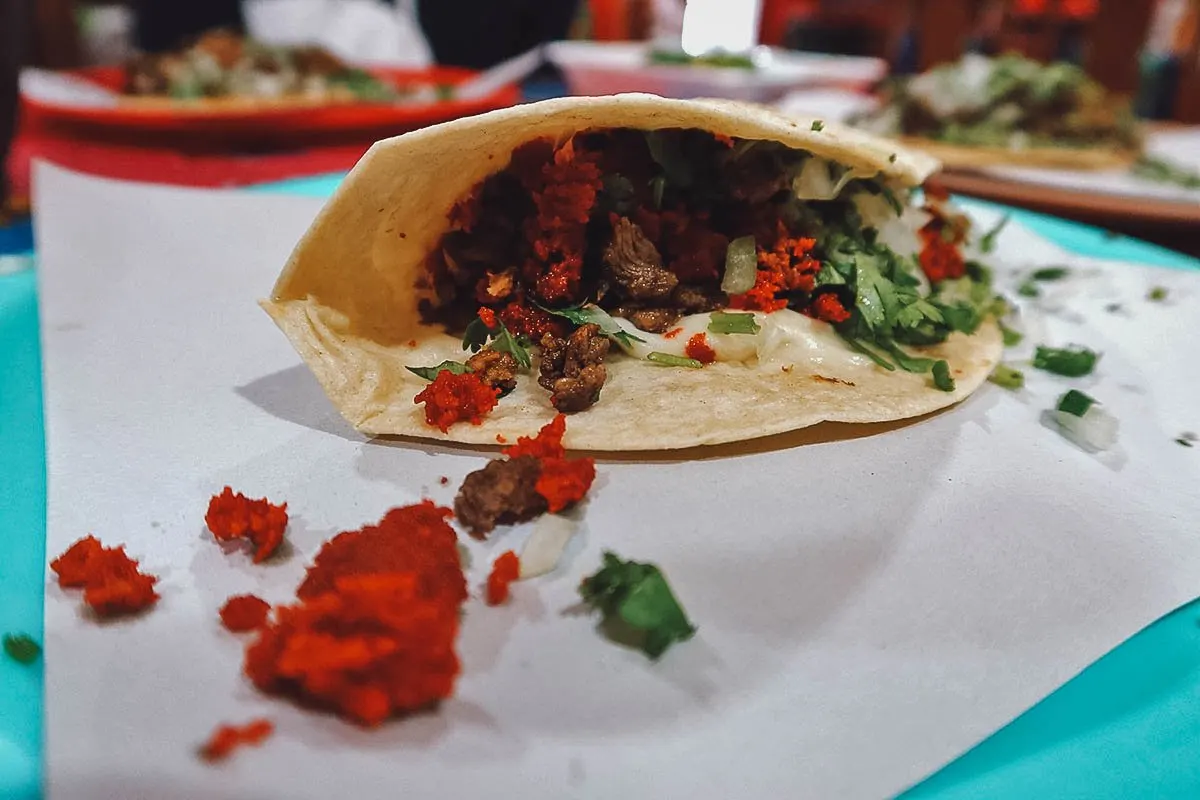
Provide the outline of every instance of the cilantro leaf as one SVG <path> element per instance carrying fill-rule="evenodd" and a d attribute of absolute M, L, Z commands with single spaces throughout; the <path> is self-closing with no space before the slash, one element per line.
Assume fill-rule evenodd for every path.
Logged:
<path fill-rule="evenodd" d="M 753 313 L 737 313 L 718 311 L 711 314 L 708 331 L 718 334 L 756 334 L 762 329 L 757 322 Z"/>
<path fill-rule="evenodd" d="M 603 566 L 598 572 L 584 579 L 578 589 L 583 601 L 603 614 L 602 628 L 608 637 L 635 646 L 655 661 L 673 644 L 690 639 L 696 632 L 659 568 L 655 565 L 623 560 L 607 550 L 603 555 Z"/>
<path fill-rule="evenodd" d="M 895 371 L 896 367 L 890 362 L 877 353 L 861 340 L 853 339 L 846 339 L 847 344 L 854 350 L 868 357 L 877 365 L 889 371 Z"/>
<path fill-rule="evenodd" d="M 3 638 L 3 649 L 9 657 L 20 664 L 27 665 L 34 663 L 41 655 L 41 646 L 29 636 L 24 634 L 6 634 Z"/>
<path fill-rule="evenodd" d="M 1062 266 L 1052 266 L 1038 269 L 1033 272 L 1030 276 L 1031 280 L 1038 281 L 1051 282 L 1061 280 L 1067 277 L 1070 273 L 1070 268 Z"/>
<path fill-rule="evenodd" d="M 435 380 L 438 374 L 443 371 L 448 371 L 454 374 L 459 375 L 472 371 L 464 363 L 447 360 L 436 366 L 430 367 L 415 367 L 407 366 L 406 369 L 424 379 L 431 381 Z"/>
<path fill-rule="evenodd" d="M 1094 369 L 1101 354 L 1084 347 L 1055 348 L 1043 346 L 1037 346 L 1032 364 L 1035 368 L 1066 377 L 1081 377 L 1090 374 Z"/>
<path fill-rule="evenodd" d="M 511 354 L 521 367 L 528 369 L 532 364 L 532 358 L 528 348 L 528 341 L 521 337 L 514 337 L 508 330 L 504 323 L 497 319 L 495 328 L 490 328 L 477 316 L 468 325 L 463 336 L 463 351 L 479 352 L 491 338 L 491 349 Z"/>
<path fill-rule="evenodd" d="M 491 346 L 493 350 L 510 353 L 522 368 L 530 369 L 532 364 L 532 358 L 528 348 L 529 342 L 523 337 L 514 337 L 502 323 L 499 323 L 499 332 L 493 339 Z"/>
<path fill-rule="evenodd" d="M 933 365 L 932 370 L 932 374 L 934 385 L 939 389 L 946 392 L 951 392 L 955 390 L 956 386 L 954 379 L 951 374 L 950 368 L 948 362 L 944 360 L 938 360 Z"/>
<path fill-rule="evenodd" d="M 1004 364 L 998 364 L 989 377 L 989 381 L 1004 388 L 1012 390 L 1023 388 L 1024 384 L 1024 374 L 1020 371 Z"/>
<path fill-rule="evenodd" d="M 615 341 L 626 350 L 630 350 L 633 346 L 633 342 L 644 343 L 646 340 L 626 331 L 616 322 L 614 318 L 598 306 L 588 303 L 557 309 L 538 306 L 543 311 L 566 319 L 578 327 L 587 324 L 596 324 L 600 329 L 601 334 Z"/>
<path fill-rule="evenodd" d="M 824 129 L 824 125 L 823 121 L 819 120 L 814 120 L 811 125 L 811 131 L 815 132 L 819 132 Z"/>
<path fill-rule="evenodd" d="M 1060 399 L 1057 405 L 1057 410 L 1078 417 L 1083 417 L 1092 406 L 1096 403 L 1095 399 L 1083 392 L 1072 389 L 1065 393 Z"/>
<path fill-rule="evenodd" d="M 919 374 L 928 372 L 934 365 L 934 359 L 923 358 L 911 356 L 893 342 L 888 342 L 885 346 L 899 368 L 905 371 Z"/>
<path fill-rule="evenodd" d="M 1155 286 L 1147 293 L 1147 300 L 1155 302 L 1161 302 L 1166 300 L 1169 295 L 1169 290 L 1165 287 L 1159 286 Z"/>
<path fill-rule="evenodd" d="M 1035 298 L 1040 296 L 1040 291 L 1035 283 L 1031 280 L 1026 280 L 1019 285 L 1017 289 L 1017 294 L 1023 297 Z"/>
<path fill-rule="evenodd" d="M 1010 220 L 1010 215 L 1006 214 L 994 227 L 986 232 L 980 239 L 980 249 L 986 254 L 993 252 L 999 235 L 1008 224 Z"/>

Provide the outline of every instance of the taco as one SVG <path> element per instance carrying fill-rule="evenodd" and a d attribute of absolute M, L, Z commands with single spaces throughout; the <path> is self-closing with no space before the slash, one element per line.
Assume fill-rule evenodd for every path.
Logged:
<path fill-rule="evenodd" d="M 1002 345 L 987 268 L 973 259 L 971 223 L 934 195 L 913 191 L 938 167 L 936 162 L 860 132 L 780 116 L 762 107 L 722 101 L 680 101 L 645 95 L 549 100 L 435 126 L 374 144 L 338 189 L 296 248 L 264 307 L 290 340 L 345 418 L 362 432 L 492 444 L 533 434 L 561 412 L 572 414 L 566 446 L 594 450 L 672 449 L 750 439 L 830 421 L 868 423 L 917 417 L 956 403 L 980 387 L 997 362 Z"/>
<path fill-rule="evenodd" d="M 851 121 L 872 133 L 894 137 L 941 160 L 948 168 L 967 168 L 1005 164 L 1090 170 L 1131 166 L 1142 150 L 1142 134 L 1128 104 L 1111 95 L 1075 64 L 1059 62 L 1045 65 L 1014 53 L 992 58 L 970 53 L 956 63 L 942 65 L 920 75 L 891 79 L 882 86 L 879 107 Z"/>

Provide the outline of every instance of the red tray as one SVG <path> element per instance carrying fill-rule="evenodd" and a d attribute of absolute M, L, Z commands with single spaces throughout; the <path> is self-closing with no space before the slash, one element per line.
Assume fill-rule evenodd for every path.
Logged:
<path fill-rule="evenodd" d="M 515 104 L 520 100 L 519 86 L 511 85 L 483 98 L 471 100 L 452 99 L 431 103 L 407 105 L 403 104 L 344 103 L 301 107 L 244 107 L 220 108 L 199 112 L 183 103 L 178 108 L 123 106 L 97 108 L 45 102 L 23 97 L 24 109 L 32 122 L 91 136 L 128 138 L 184 139 L 217 148 L 236 142 L 252 141 L 265 147 L 291 146 L 350 135 L 356 137 L 393 135 L 445 121 Z M 371 69 L 375 75 L 398 85 L 417 84 L 458 84 L 477 74 L 473 71 L 446 67 L 423 69 Z M 123 82 L 122 67 L 94 67 L 70 73 L 116 90 Z"/>

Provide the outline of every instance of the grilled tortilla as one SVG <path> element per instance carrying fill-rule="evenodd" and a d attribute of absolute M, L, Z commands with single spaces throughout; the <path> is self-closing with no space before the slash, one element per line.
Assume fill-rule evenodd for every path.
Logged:
<path fill-rule="evenodd" d="M 264 306 L 347 420 L 362 432 L 487 444 L 533 434 L 555 416 L 557 397 L 538 384 L 538 330 L 521 328 L 522 319 L 550 320 L 564 335 L 578 323 L 542 309 L 573 315 L 602 307 L 597 317 L 613 341 L 604 363 L 606 377 L 594 403 L 572 416 L 565 443 L 572 448 L 604 451 L 674 449 L 752 439 L 829 421 L 867 423 L 915 417 L 952 405 L 978 389 L 998 361 L 1002 345 L 985 280 L 962 275 L 968 223 L 948 210 L 921 209 L 913 192 L 938 166 L 936 161 L 860 132 L 782 117 L 763 107 L 720 101 L 677 101 L 646 95 L 550 100 L 447 123 L 376 143 L 344 181 L 294 251 Z M 414 397 L 430 384 L 409 369 L 465 360 L 462 329 L 483 297 L 518 340 L 527 333 L 534 363 L 480 423 L 458 422 L 444 431 L 430 425 Z M 712 298 L 705 313 L 682 313 L 665 332 L 639 330 L 628 307 L 635 290 L 621 281 L 607 254 L 617 227 L 639 226 L 644 257 Z M 555 165 L 586 162 L 605 173 L 584 199 L 585 233 L 566 231 L 572 223 L 545 211 Z M 722 292 L 736 240 L 758 260 L 752 292 Z M 701 368 L 666 366 L 649 359 L 652 352 L 685 358 L 697 336 L 716 359 Z M 712 311 L 753 315 L 755 332 L 714 332 Z M 585 236 L 574 276 L 561 285 L 542 277 L 570 272 L 571 257 L 553 237 Z M 774 295 L 771 282 L 781 258 L 790 283 Z M 517 194 L 497 204 L 497 185 Z M 508 215 L 504 224 L 488 222 L 487 214 Z M 657 304 L 674 303 L 678 289 Z"/>

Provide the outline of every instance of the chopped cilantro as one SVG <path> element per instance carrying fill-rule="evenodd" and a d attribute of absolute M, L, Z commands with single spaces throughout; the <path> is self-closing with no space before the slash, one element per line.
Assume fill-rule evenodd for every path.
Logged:
<path fill-rule="evenodd" d="M 41 651 L 40 645 L 28 635 L 22 634 L 6 634 L 3 638 L 3 649 L 10 658 L 21 664 L 28 665 L 33 663 L 40 657 Z"/>
<path fill-rule="evenodd" d="M 1024 337 L 1024 334 L 1007 326 L 1002 322 L 999 323 L 1003 339 L 1003 345 L 1006 347 L 1014 347 L 1020 344 Z"/>
<path fill-rule="evenodd" d="M 1063 266 L 1052 266 L 1038 269 L 1031 274 L 1031 279 L 1037 281 L 1051 282 L 1061 280 L 1070 275 L 1070 268 Z"/>
<path fill-rule="evenodd" d="M 819 132 L 824 129 L 824 125 L 823 121 L 819 120 L 812 121 L 811 130 L 815 132 Z"/>
<path fill-rule="evenodd" d="M 937 360 L 932 367 L 932 377 L 935 386 L 939 389 L 946 392 L 950 392 L 954 391 L 956 387 L 954 379 L 951 374 L 948 362 L 944 360 Z"/>
<path fill-rule="evenodd" d="M 590 303 L 580 305 L 556 309 L 539 306 L 543 311 L 566 319 L 578 326 L 589 324 L 596 324 L 600 329 L 601 334 L 614 341 L 627 350 L 633 347 L 633 342 L 646 343 L 644 339 L 626 331 L 606 312 L 598 306 Z"/>
<path fill-rule="evenodd" d="M 1155 286 L 1147 293 L 1147 299 L 1154 302 L 1160 302 L 1166 300 L 1169 295 L 1169 290 L 1165 287 L 1159 286 Z"/>
<path fill-rule="evenodd" d="M 494 351 L 510 353 L 521 367 L 528 369 L 532 364 L 532 358 L 528 349 L 529 343 L 524 337 L 514 337 L 508 330 L 504 323 L 497 319 L 495 328 L 490 328 L 477 316 L 468 325 L 464 333 L 463 350 L 478 352 L 491 339 L 490 346 Z"/>
<path fill-rule="evenodd" d="M 698 360 L 655 351 L 647 355 L 646 360 L 658 364 L 665 366 L 682 367 L 696 369 L 702 369 L 704 365 Z"/>
<path fill-rule="evenodd" d="M 998 364 L 989 377 L 989 381 L 1004 388 L 1014 390 L 1023 388 L 1024 384 L 1024 373 L 1018 370 L 1003 364 Z"/>
<path fill-rule="evenodd" d="M 934 365 L 934 360 L 930 359 L 911 356 L 893 342 L 889 342 L 886 347 L 888 352 L 897 366 L 904 371 L 915 373 L 927 373 Z"/>
<path fill-rule="evenodd" d="M 1179 445 L 1190 448 L 1194 447 L 1194 439 L 1189 438 L 1185 435 L 1179 437 L 1174 440 Z"/>
<path fill-rule="evenodd" d="M 1006 214 L 995 226 L 984 234 L 980 240 L 980 248 L 985 254 L 993 252 L 999 235 L 1010 221 L 1010 215 Z"/>
<path fill-rule="evenodd" d="M 459 375 L 472 371 L 464 363 L 447 360 L 436 366 L 430 367 L 406 367 L 406 369 L 424 379 L 431 381 L 435 380 L 438 374 L 443 371 L 448 371 L 454 374 Z"/>
<path fill-rule="evenodd" d="M 603 555 L 603 566 L 598 572 L 584 579 L 578 589 L 583 601 L 603 614 L 602 628 L 609 639 L 634 646 L 656 661 L 672 644 L 690 639 L 696 632 L 659 568 L 655 565 L 623 560 L 607 550 Z"/>
<path fill-rule="evenodd" d="M 902 216 L 904 212 L 904 207 L 891 189 L 887 187 L 881 187 L 881 194 L 892 209 L 897 217 Z"/>
<path fill-rule="evenodd" d="M 1080 391 L 1072 389 L 1065 393 L 1060 399 L 1057 405 L 1057 410 L 1071 415 L 1077 417 L 1083 417 L 1087 412 L 1095 403 L 1095 399 Z"/>
<path fill-rule="evenodd" d="M 1043 346 L 1037 346 L 1032 364 L 1035 368 L 1066 377 L 1081 377 L 1090 374 L 1094 369 L 1100 354 L 1085 347 L 1054 348 Z"/>
<path fill-rule="evenodd" d="M 754 334 L 759 332 L 761 328 L 752 313 L 737 313 L 717 311 L 711 314 L 708 331 L 717 334 Z"/>
<path fill-rule="evenodd" d="M 889 155 L 889 163 L 896 163 L 897 159 L 897 153 L 893 153 Z"/>
<path fill-rule="evenodd" d="M 1019 296 L 1030 298 L 1035 298 L 1040 296 L 1040 291 L 1035 283 L 1031 280 L 1026 280 L 1019 285 L 1016 291 Z"/>

